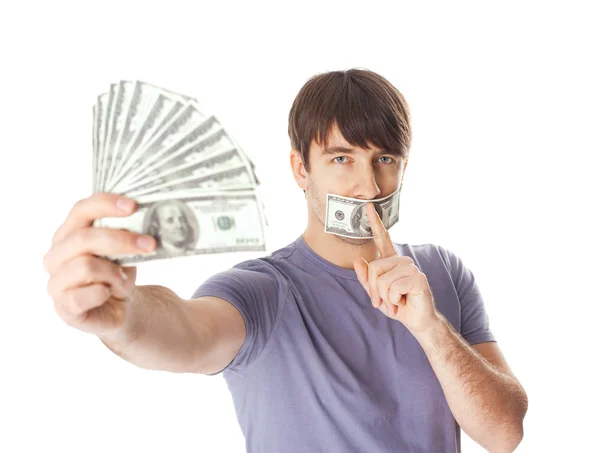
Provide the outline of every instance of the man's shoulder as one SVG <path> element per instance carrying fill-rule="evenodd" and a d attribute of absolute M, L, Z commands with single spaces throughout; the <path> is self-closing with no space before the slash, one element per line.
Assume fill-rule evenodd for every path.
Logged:
<path fill-rule="evenodd" d="M 289 259 L 297 250 L 295 243 L 292 243 L 261 257 L 251 259 L 240 262 L 233 266 L 233 269 L 253 271 L 274 275 L 280 272 L 278 269 L 278 262 Z"/>
<path fill-rule="evenodd" d="M 393 242 L 394 246 L 398 249 L 403 252 L 409 252 L 405 254 L 422 255 L 435 254 L 440 253 L 440 250 L 444 248 L 438 244 L 432 243 L 421 243 L 417 244 L 401 243 Z"/>
<path fill-rule="evenodd" d="M 448 249 L 441 245 L 436 243 L 422 243 L 418 244 L 398 243 L 394 243 L 397 250 L 400 251 L 401 255 L 408 256 L 414 259 L 418 265 L 419 262 L 432 262 L 442 264 L 449 269 L 450 263 L 450 256 L 454 256 Z"/>
<path fill-rule="evenodd" d="M 277 265 L 277 261 L 283 259 L 294 251 L 287 246 L 268 255 L 242 261 L 209 277 L 196 291 L 193 297 L 210 293 L 229 301 L 233 294 L 263 294 L 276 295 L 281 293 L 286 284 L 286 277 Z"/>

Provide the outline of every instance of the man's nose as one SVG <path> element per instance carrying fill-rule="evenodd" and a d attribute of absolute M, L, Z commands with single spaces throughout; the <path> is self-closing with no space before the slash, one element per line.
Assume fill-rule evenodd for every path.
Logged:
<path fill-rule="evenodd" d="M 381 191 L 377 184 L 374 172 L 372 166 L 364 169 L 359 170 L 358 173 L 355 187 L 353 193 L 354 193 L 353 197 L 360 199 L 376 199 L 381 193 Z"/>

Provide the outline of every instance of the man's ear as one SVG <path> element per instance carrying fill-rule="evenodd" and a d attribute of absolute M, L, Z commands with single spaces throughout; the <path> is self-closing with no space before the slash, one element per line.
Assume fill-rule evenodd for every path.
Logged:
<path fill-rule="evenodd" d="M 307 179 L 308 173 L 304 165 L 301 154 L 298 150 L 294 150 L 292 149 L 290 153 L 290 163 L 294 178 L 299 187 L 300 188 L 305 191 L 308 183 Z"/>
<path fill-rule="evenodd" d="M 408 158 L 405 158 L 404 161 L 402 172 L 401 181 L 401 185 L 402 185 L 406 170 L 406 168 L 408 164 Z"/>

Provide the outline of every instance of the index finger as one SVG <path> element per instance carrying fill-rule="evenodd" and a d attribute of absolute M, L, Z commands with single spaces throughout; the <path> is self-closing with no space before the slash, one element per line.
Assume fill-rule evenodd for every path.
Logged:
<path fill-rule="evenodd" d="M 64 223 L 58 229 L 55 233 L 52 240 L 52 244 L 60 241 L 75 231 L 92 225 L 94 220 L 105 217 L 121 217 L 130 215 L 134 211 L 136 204 L 134 200 L 117 194 L 109 193 L 97 193 L 89 197 L 76 202 Z"/>
<path fill-rule="evenodd" d="M 397 253 L 394 247 L 389 234 L 382 222 L 373 204 L 374 203 L 368 203 L 367 209 L 367 214 L 373 235 L 374 240 L 382 258 L 385 258 L 397 255 Z"/>

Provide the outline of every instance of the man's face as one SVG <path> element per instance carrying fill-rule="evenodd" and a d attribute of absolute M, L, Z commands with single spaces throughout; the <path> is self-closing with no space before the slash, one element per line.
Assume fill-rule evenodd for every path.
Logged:
<path fill-rule="evenodd" d="M 157 213 L 160 226 L 159 230 L 159 234 L 161 241 L 177 245 L 181 245 L 186 240 L 188 232 L 188 226 L 184 214 L 178 206 L 174 205 L 164 205 L 157 208 Z"/>
<path fill-rule="evenodd" d="M 309 165 L 310 171 L 307 175 L 307 181 L 306 194 L 312 213 L 320 223 L 324 225 L 326 209 L 326 194 L 330 193 L 353 198 L 368 200 L 383 198 L 393 193 L 399 188 L 403 175 L 405 163 L 398 155 L 373 148 L 364 149 L 352 147 L 343 137 L 335 124 L 330 133 L 327 147 L 312 142 L 309 153 Z M 365 244 L 365 239 L 339 238 L 353 244 Z M 362 219 L 361 228 L 367 226 L 369 222 Z"/>

